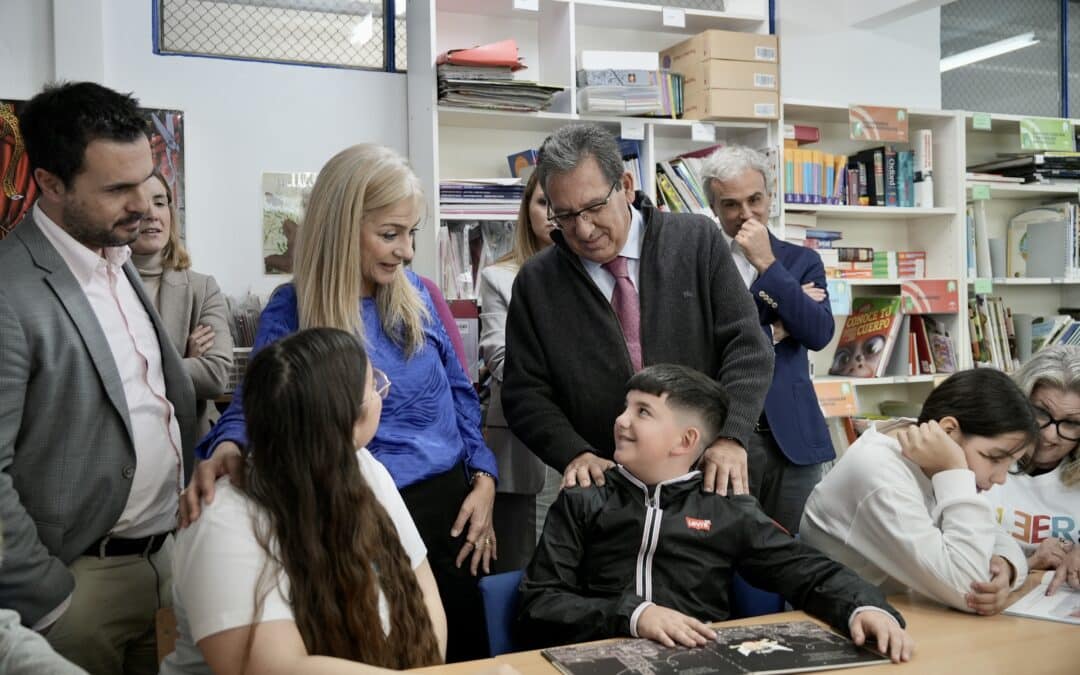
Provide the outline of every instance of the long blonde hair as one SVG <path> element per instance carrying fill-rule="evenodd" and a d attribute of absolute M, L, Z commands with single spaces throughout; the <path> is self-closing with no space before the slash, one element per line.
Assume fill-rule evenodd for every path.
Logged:
<path fill-rule="evenodd" d="M 321 170 L 315 183 L 298 233 L 294 277 L 298 303 L 300 329 L 332 326 L 365 338 L 360 309 L 362 289 L 362 226 L 374 212 L 407 199 L 413 199 L 418 208 L 424 199 L 419 179 L 401 156 L 391 149 L 376 144 L 359 144 L 343 150 L 329 160 Z M 429 313 L 418 292 L 405 275 L 403 268 L 399 268 L 390 284 L 376 286 L 375 299 L 383 331 L 409 355 L 416 353 L 424 344 L 424 322 L 429 319 Z"/>
<path fill-rule="evenodd" d="M 536 235 L 532 228 L 530 211 L 531 201 L 538 186 L 538 172 L 534 170 L 527 181 L 520 206 L 514 233 L 512 250 L 497 260 L 494 264 L 512 264 L 517 268 L 523 266 L 526 261 L 545 247 Z"/>
<path fill-rule="evenodd" d="M 166 244 L 161 251 L 162 268 L 180 271 L 191 267 L 190 257 L 180 238 L 179 226 L 176 206 L 174 202 L 172 189 L 162 174 L 156 168 L 151 175 L 162 184 L 165 191 L 170 215 L 170 223 L 168 239 Z"/>

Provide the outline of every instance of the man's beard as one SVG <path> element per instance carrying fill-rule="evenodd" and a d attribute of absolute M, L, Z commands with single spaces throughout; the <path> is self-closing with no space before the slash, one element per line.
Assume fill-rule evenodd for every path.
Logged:
<path fill-rule="evenodd" d="M 87 247 L 95 249 L 100 248 L 125 246 L 134 242 L 140 234 L 137 229 L 131 234 L 116 229 L 117 226 L 133 222 L 138 223 L 141 219 L 141 214 L 133 214 L 112 223 L 108 229 L 104 229 L 93 224 L 79 207 L 65 202 L 62 208 L 63 221 L 66 229 L 72 237 Z"/>

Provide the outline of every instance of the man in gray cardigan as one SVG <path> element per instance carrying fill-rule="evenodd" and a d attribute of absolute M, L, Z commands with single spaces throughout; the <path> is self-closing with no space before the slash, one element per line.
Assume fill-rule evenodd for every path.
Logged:
<path fill-rule="evenodd" d="M 191 381 L 127 258 L 149 204 L 142 186 L 154 168 L 146 128 L 133 99 L 90 82 L 47 87 L 21 110 L 20 123 L 40 197 L 26 217 L 0 245 L 0 518 L 6 555 L 0 579 L 0 606 L 18 611 L 25 625 L 41 632 L 59 653 L 91 673 L 157 673 L 154 613 L 171 602 L 171 532 L 175 527 L 179 492 L 190 471 L 195 437 L 194 394 Z"/>
<path fill-rule="evenodd" d="M 773 352 L 758 324 L 757 309 L 742 280 L 718 226 L 706 216 L 664 213 L 646 204 L 636 209 L 632 175 L 625 171 L 617 142 L 607 131 L 592 125 L 568 125 L 555 132 L 542 147 L 537 168 L 555 226 L 553 245 L 526 262 L 515 280 L 507 321 L 505 377 L 502 400 L 507 420 L 514 433 L 543 460 L 564 474 L 563 486 L 603 484 L 603 471 L 612 466 L 614 421 L 624 407 L 625 383 L 638 368 L 655 363 L 684 364 L 718 379 L 732 397 L 731 411 L 720 435 L 706 451 L 701 464 L 705 489 L 725 494 L 729 484 L 735 494 L 748 493 L 746 449 L 772 377 Z"/>

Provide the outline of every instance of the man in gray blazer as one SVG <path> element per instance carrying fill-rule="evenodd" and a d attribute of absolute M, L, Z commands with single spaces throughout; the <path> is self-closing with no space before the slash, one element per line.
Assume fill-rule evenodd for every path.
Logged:
<path fill-rule="evenodd" d="M 18 611 L 24 624 L 42 632 L 57 651 L 91 673 L 156 673 L 155 610 L 171 603 L 170 533 L 175 527 L 178 495 L 190 472 L 195 438 L 194 397 L 191 381 L 130 264 L 127 244 L 134 240 L 149 203 L 142 187 L 153 166 L 146 128 L 134 99 L 89 82 L 49 87 L 26 104 L 19 118 L 35 180 L 42 191 L 38 203 L 0 245 L 0 512 L 6 549 L 0 584 L 0 606 Z"/>

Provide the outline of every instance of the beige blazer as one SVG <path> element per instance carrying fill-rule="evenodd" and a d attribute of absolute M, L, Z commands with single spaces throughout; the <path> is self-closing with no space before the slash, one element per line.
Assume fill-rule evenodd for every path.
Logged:
<path fill-rule="evenodd" d="M 157 297 L 152 299 L 173 344 L 181 355 L 186 354 L 188 336 L 200 325 L 209 325 L 215 333 L 214 344 L 203 356 L 195 358 L 183 357 L 183 363 L 191 378 L 196 394 L 200 438 L 209 431 L 212 408 L 208 403 L 224 393 L 227 387 L 232 366 L 233 343 L 226 300 L 213 277 L 187 270 L 165 270 L 162 275 Z"/>
<path fill-rule="evenodd" d="M 505 328 L 506 316 L 517 268 L 510 265 L 501 264 L 488 266 L 482 270 L 479 288 L 481 329 L 480 342 L 480 355 L 492 374 L 492 381 L 485 426 L 485 440 L 496 456 L 499 470 L 498 492 L 522 494 L 537 494 L 544 487 L 545 465 L 510 431 L 504 417 L 501 392 L 505 351 Z"/>

